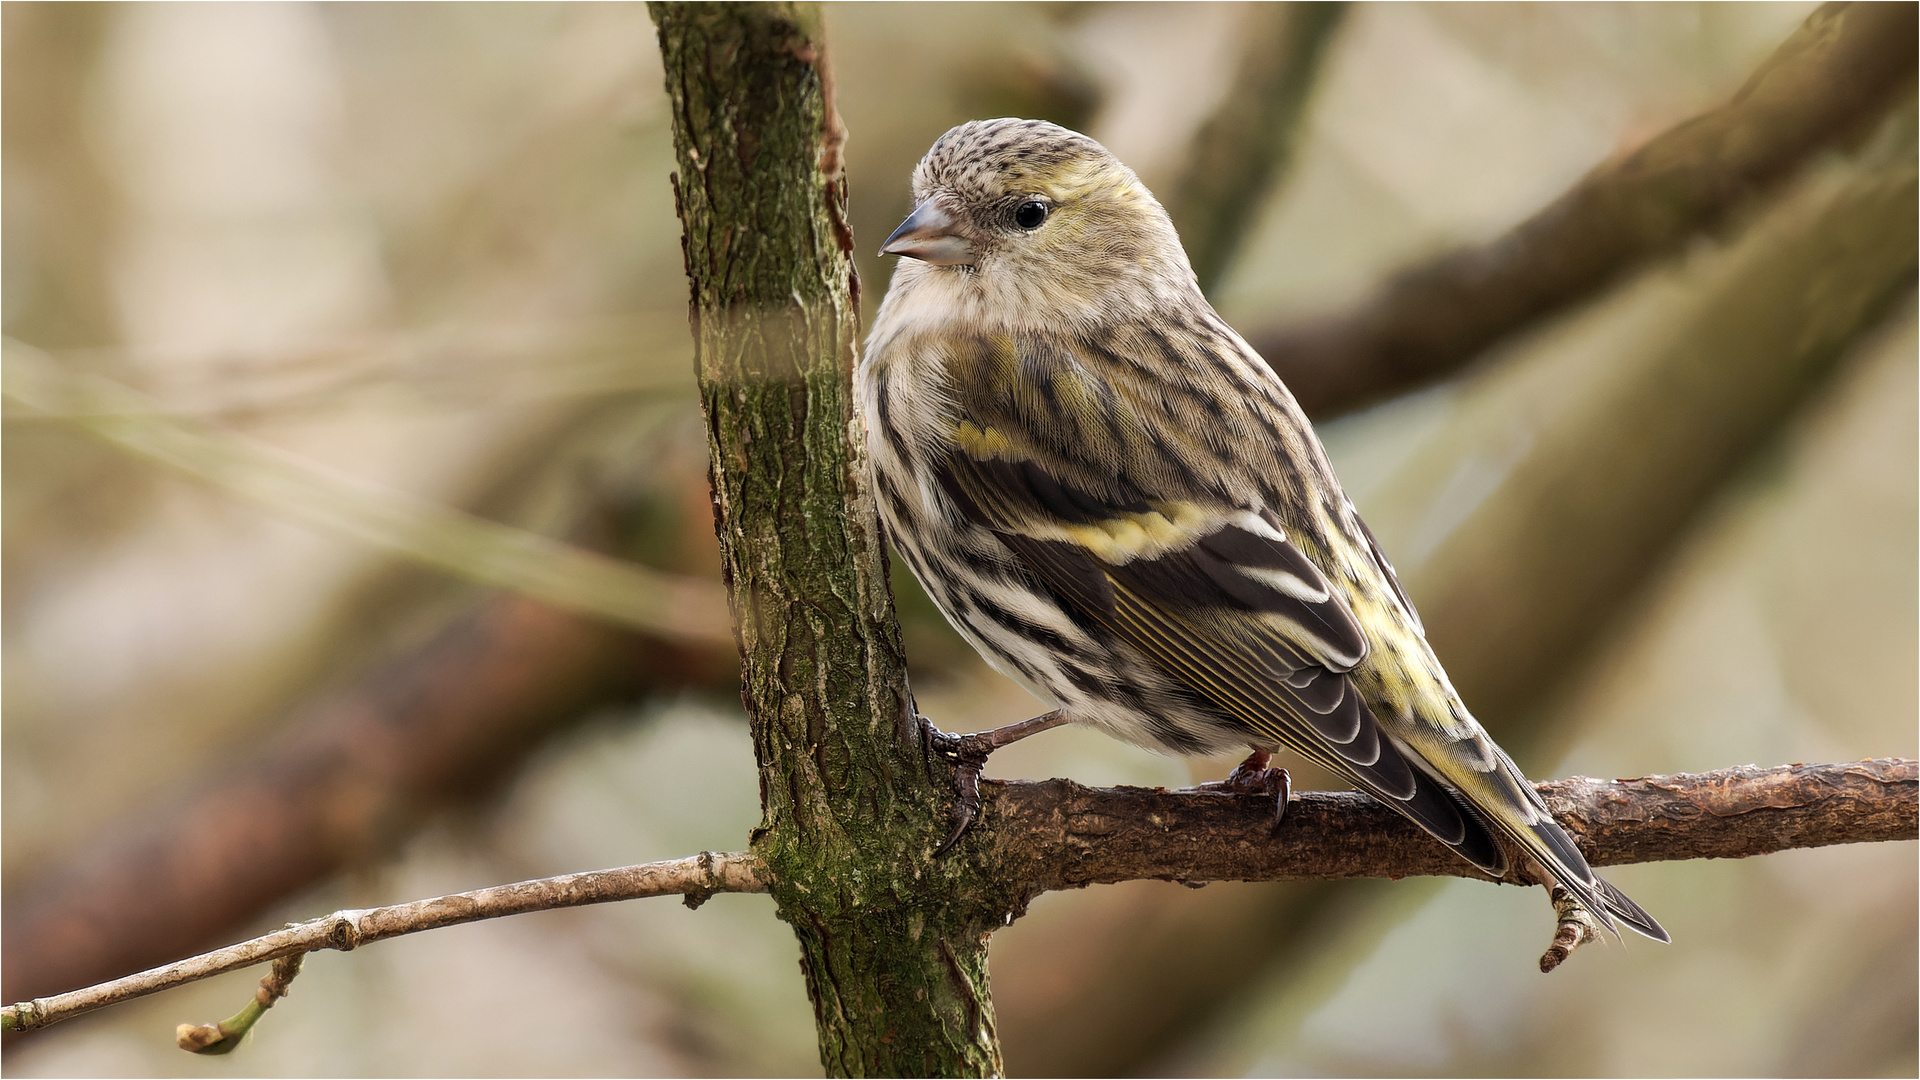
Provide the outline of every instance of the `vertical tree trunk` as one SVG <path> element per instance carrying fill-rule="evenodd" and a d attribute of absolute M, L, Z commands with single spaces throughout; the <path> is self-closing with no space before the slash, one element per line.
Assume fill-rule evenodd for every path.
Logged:
<path fill-rule="evenodd" d="M 708 426 L 716 523 L 742 656 L 743 689 L 760 771 L 763 818 L 751 841 L 770 872 L 773 896 L 799 938 L 808 992 L 815 1007 L 823 1065 L 830 1074 L 980 1075 L 999 1072 L 1000 1058 L 986 975 L 986 938 L 994 918 L 969 897 L 978 878 L 962 859 L 932 860 L 953 794 L 949 766 L 929 754 L 909 696 L 851 384 L 858 334 L 858 297 L 840 156 L 842 138 L 815 5 L 654 3 L 680 164 L 676 181 L 702 397 Z"/>

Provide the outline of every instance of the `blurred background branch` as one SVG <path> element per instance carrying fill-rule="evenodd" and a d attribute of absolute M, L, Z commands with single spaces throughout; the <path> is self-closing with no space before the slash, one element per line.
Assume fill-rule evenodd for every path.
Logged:
<path fill-rule="evenodd" d="M 709 581 L 664 574 L 342 475 L 292 454 L 170 414 L 156 402 L 100 376 L 71 373 L 45 352 L 5 340 L 5 397 L 42 415 L 67 421 L 106 441 L 207 482 L 229 494 L 487 586 L 511 590 L 554 606 L 694 646 L 731 644 L 733 637 L 723 592 Z"/>
<path fill-rule="evenodd" d="M 1632 152 L 1600 166 L 1535 216 L 1490 244 L 1469 247 L 1395 273 L 1372 299 L 1344 315 L 1248 336 L 1313 417 L 1334 415 L 1407 391 L 1450 372 L 1535 321 L 1583 300 L 1653 259 L 1669 255 L 1796 171 L 1818 152 L 1844 144 L 1875 124 L 1898 95 L 1911 93 L 1915 61 L 1916 14 L 1913 4 L 1837 3 L 1823 6 L 1756 71 L 1732 101 L 1666 131 Z"/>
<path fill-rule="evenodd" d="M 21 1000 L 100 981 L 197 951 L 328 876 L 389 852 L 440 808 L 487 791 L 522 764 L 534 748 L 597 703 L 690 685 L 717 685 L 738 675 L 733 648 L 686 649 L 519 597 L 500 597 L 458 619 L 425 646 L 372 671 L 362 681 L 302 705 L 278 736 L 257 747 L 229 749 L 214 770 L 177 796 L 122 820 L 9 894 L 5 935 L 7 1000 Z"/>
<path fill-rule="evenodd" d="M 1468 698 L 1535 775 L 1709 768 L 1733 760 L 1836 760 L 1911 749 L 1913 647 L 1912 375 L 1910 79 L 1871 99 L 1872 72 L 1912 68 L 1912 33 L 1853 38 L 1856 18 L 1912 19 L 1909 4 L 1832 8 L 1810 54 L 1784 48 L 1811 5 L 1357 7 L 1325 47 L 1279 195 L 1240 198 L 1242 245 L 1213 290 L 1236 326 L 1375 333 L 1401 270 L 1489 251 L 1556 252 L 1523 223 L 1586 174 L 1624 193 L 1624 166 L 1660 145 L 1693 146 L 1707 117 L 1766 117 L 1800 94 L 1802 141 L 1727 142 L 1754 171 L 1679 171 L 1683 179 L 1742 176 L 1734 194 L 1689 201 L 1661 239 L 1549 303 L 1474 323 L 1441 360 L 1375 371 L 1358 402 L 1482 362 L 1457 381 L 1323 429 L 1348 488 L 1393 555 Z M 632 8 L 89 8 L 5 5 L 6 333 L 192 415 L 435 503 L 678 573 L 716 576 L 698 425 L 658 417 L 691 404 L 680 255 L 663 177 L 672 164 L 645 15 Z M 236 510 L 71 429 L 10 407 L 6 417 L 6 994 L 17 999 L 88 979 L 49 965 L 65 952 L 122 972 L 334 906 L 737 844 L 758 817 L 730 650 L 690 649 L 382 563 L 348 544 Z M 1628 890 L 1677 923 L 1689 951 L 1636 949 L 1540 993 L 1503 981 L 1537 950 L 1537 897 L 1524 902 L 1519 964 L 1448 948 L 1506 949 L 1506 889 L 1222 884 L 1197 892 L 1148 883 L 1053 895 L 995 941 L 994 981 L 1010 1070 L 1064 1074 L 1124 1071 L 1541 1072 L 1580 1054 L 1597 1071 L 1912 1072 L 1911 844 L 1643 873 Z M 640 911 L 543 917 L 500 937 L 459 930 L 438 961 L 368 959 L 364 986 L 309 972 L 283 1044 L 255 1046 L 259 1070 L 793 1072 L 816 1060 L 787 934 L 748 898 L 718 898 L 695 925 Z M 1024 112 L 1090 130 L 1170 197 L 1193 137 L 1251 64 L 1246 12 L 1229 5 L 830 7 L 858 236 L 881 236 L 904 212 L 906 171 L 941 129 L 972 116 Z M 922 711 L 989 722 L 1028 714 L 898 580 Z M 162 1072 L 113 1032 L 178 1019 L 133 1008 L 9 1046 L 9 1073 Z M 994 759 L 1006 774 L 1178 787 L 1203 774 L 1060 731 Z M 488 963 L 524 939 L 541 945 L 514 960 L 583 1030 L 536 1051 L 460 1018 L 498 1015 Z M 377 997 L 361 1049 L 295 1033 Z M 1389 1037 L 1348 1037 L 1361 1011 L 1339 986 L 1410 1018 Z M 1693 971 L 1708 971 L 1746 1027 L 1703 1015 Z M 1823 76 L 1767 89 L 1754 73 L 1790 60 Z M 1419 926 L 1385 982 L 1375 943 Z M 227 833 L 280 837 L 288 858 L 256 858 Z M 149 910 L 200 935 L 142 942 Z M 1855 68 L 1823 69 L 1845 41 L 1863 50 Z M 1445 989 L 1464 971 L 1479 972 L 1471 1003 Z M 154 867 L 150 890 L 113 866 Z M 207 1015 L 245 989 L 211 988 Z"/>
<path fill-rule="evenodd" d="M 1203 290 L 1210 292 L 1234 258 L 1264 200 L 1273 198 L 1290 165 L 1300 125 L 1322 61 L 1345 13 L 1345 3 L 1308 1 L 1249 5 L 1244 10 L 1239 53 L 1231 82 L 1216 109 L 1195 132 L 1187 152 L 1183 170 L 1165 201 Z"/>

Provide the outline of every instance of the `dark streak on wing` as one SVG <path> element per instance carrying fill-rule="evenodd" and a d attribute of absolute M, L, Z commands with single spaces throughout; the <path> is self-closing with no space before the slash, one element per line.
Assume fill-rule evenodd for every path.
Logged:
<path fill-rule="evenodd" d="M 927 464 L 958 513 L 997 536 L 1028 585 L 1049 593 L 1069 619 L 1098 638 L 1125 642 L 1257 743 L 1280 743 L 1347 777 L 1485 869 L 1498 870 L 1505 860 L 1479 816 L 1384 734 L 1346 672 L 1365 658 L 1369 642 L 1343 599 L 1304 553 L 1285 539 L 1227 525 L 1188 545 L 1108 564 L 1061 533 L 1198 497 L 1231 506 L 1232 477 L 1230 460 L 1183 459 L 1181 450 L 1144 434 L 1181 416 L 1212 417 L 1281 452 L 1293 446 L 1271 408 L 1237 408 L 1214 394 L 1192 395 L 1185 376 L 1196 362 L 1235 372 L 1218 350 L 1233 340 L 1222 327 L 1209 344 L 1170 337 L 1160 327 L 1135 327 L 1122 339 L 1075 343 L 1055 335 L 971 339 L 948 352 L 955 418 L 994 435 L 978 458 L 962 449 Z M 1078 349 L 1112 353 L 1119 362 L 1088 366 Z M 1176 734 L 1162 717 L 1144 716 L 1156 736 Z M 1263 385 L 1248 388 L 1273 404 L 1285 391 Z M 1170 476 L 1197 476 L 1200 482 L 1167 486 Z M 1187 399 L 1192 408 L 1171 406 L 1174 397 Z"/>
<path fill-rule="evenodd" d="M 1221 650 L 1216 639 L 1196 639 L 1188 629 L 1121 590 L 1118 632 L 1250 728 L 1347 778 L 1476 865 L 1496 874 L 1505 868 L 1504 856 L 1476 817 L 1461 807 L 1459 797 L 1409 765 L 1397 748 L 1383 738 L 1372 715 L 1347 677 L 1329 673 L 1321 677 L 1338 682 L 1343 691 L 1342 710 L 1357 723 L 1357 737 L 1347 746 L 1329 740 L 1313 714 L 1300 709 L 1282 687 L 1247 670 L 1235 650 Z"/>
<path fill-rule="evenodd" d="M 1302 583 L 1325 582 L 1293 546 L 1228 526 L 1197 544 L 1119 565 L 1104 563 L 1077 544 L 1027 534 L 1038 522 L 1070 522 L 1099 508 L 1097 497 L 1062 482 L 1031 461 L 981 460 L 956 451 L 940 468 L 940 484 L 964 515 L 992 530 L 1072 618 L 1089 629 L 1101 628 L 1141 651 L 1215 707 L 1246 726 L 1252 739 L 1275 741 L 1348 778 L 1474 863 L 1496 873 L 1505 861 L 1478 820 L 1458 805 L 1458 797 L 1411 765 L 1385 736 L 1349 678 L 1322 659 L 1328 652 L 1346 659 L 1365 656 L 1366 639 L 1345 606 L 1330 590 L 1326 602 L 1310 603 L 1239 574 L 1228 554 L 1244 553 L 1261 569 L 1310 573 Z M 1276 615 L 1300 629 L 1300 639 L 1289 638 L 1265 620 Z M 1129 508 L 1109 507 L 1092 521 L 1116 516 Z"/>
<path fill-rule="evenodd" d="M 1353 664 L 1342 666 L 1329 662 L 1333 656 L 1352 656 L 1358 664 L 1370 651 L 1369 641 L 1345 604 L 1339 599 L 1317 567 L 1292 543 L 1255 534 L 1237 526 L 1229 525 L 1197 541 L 1196 557 L 1213 577 L 1237 597 L 1248 600 L 1253 610 L 1266 610 L 1294 617 L 1283 602 L 1291 602 L 1309 615 L 1299 622 L 1315 636 L 1331 646 L 1330 655 L 1321 658 L 1334 670 L 1350 670 Z M 1303 588 L 1327 592 L 1328 600 L 1312 603 L 1285 594 L 1238 571 L 1240 567 L 1281 572 L 1299 581 Z"/>
<path fill-rule="evenodd" d="M 905 443 L 893 421 L 891 373 L 885 365 L 877 365 L 875 369 L 875 398 L 882 435 L 896 455 L 904 458 L 906 454 Z"/>
<path fill-rule="evenodd" d="M 1297 598 L 1240 573 L 1235 565 L 1209 549 L 1203 541 L 1156 558 L 1142 558 L 1105 569 L 1115 582 L 1170 610 L 1194 609 L 1211 612 L 1235 631 L 1243 627 L 1261 639 L 1294 647 L 1296 660 L 1272 672 L 1282 676 L 1304 663 L 1320 664 L 1332 670 L 1346 671 L 1366 657 L 1369 647 L 1365 636 L 1343 602 L 1329 591 L 1325 600 L 1317 603 Z M 1260 624 L 1259 615 L 1277 616 L 1299 627 L 1303 640 L 1293 641 Z M 1322 580 L 1316 570 L 1305 584 Z"/>

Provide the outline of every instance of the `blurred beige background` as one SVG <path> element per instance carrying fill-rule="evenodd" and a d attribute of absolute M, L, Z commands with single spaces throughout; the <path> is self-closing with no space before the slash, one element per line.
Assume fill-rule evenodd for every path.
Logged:
<path fill-rule="evenodd" d="M 557 536 L 607 492 L 698 505 L 702 460 L 658 60 L 645 10 L 637 5 L 6 4 L 3 303 L 8 336 L 154 397 L 168 413 L 243 434 L 341 473 Z M 1124 1063 L 1129 1071 L 1210 1075 L 1915 1075 L 1916 850 L 1897 844 L 1620 868 L 1609 875 L 1666 923 L 1676 944 L 1590 948 L 1549 978 L 1532 966 L 1552 923 L 1538 893 L 1454 880 L 1340 885 L 1300 941 L 1246 936 L 1244 964 L 1211 973 L 1227 1003 Z M 8 399 L 4 443 L 4 868 L 9 885 L 259 740 L 293 703 L 422 638 L 482 590 L 329 528 L 272 514 Z M 1916 754 L 1917 419 L 1915 306 L 1909 297 L 1706 506 L 1646 583 L 1601 617 L 1599 640 L 1531 711 L 1541 735 L 1515 754 L 1536 779 Z M 1288 177 L 1253 216 L 1251 239 L 1217 291 L 1221 311 L 1243 331 L 1339 307 L 1409 260 L 1501 234 L 1601 161 L 1724 99 L 1813 8 L 1812 4 L 1357 5 L 1335 36 Z M 817 1075 L 812 1025 L 791 939 L 766 897 L 718 896 L 695 913 L 666 900 L 524 917 L 311 958 L 293 993 L 232 1058 L 194 1058 L 172 1048 L 172 1025 L 231 1014 L 258 976 L 238 973 L 59 1027 L 8 1049 L 10 1075 Z M 907 212 L 907 171 L 935 136 L 959 120 L 1032 107 L 1081 121 L 1153 185 L 1171 182 L 1188 138 L 1225 91 L 1244 10 L 1233 4 L 830 5 L 829 23 L 862 257 Z M 383 857 L 285 904 L 260 925 L 544 874 L 742 846 L 758 815 L 751 747 L 732 695 L 690 693 L 602 711 L 552 740 L 501 791 L 433 820 Z M 1505 346 L 1452 382 L 1321 426 L 1339 471 L 1420 603 L 1423 568 L 1499 489 L 1545 423 L 1626 358 L 1652 351 L 1764 236 L 1736 227 Z M 1284 886 L 1143 884 L 1048 896 L 994 941 L 995 994 L 1011 1072 L 1072 1072 L 1125 1010 L 1046 1025 L 1097 990 L 1151 1012 L 1165 988 L 1153 966 L 1124 974 L 1136 928 L 1229 917 Z M 1030 715 L 1035 703 L 973 659 L 901 584 L 919 705 L 947 729 L 972 730 Z M 1172 785 L 1220 775 L 1232 762 L 1181 762 L 1067 730 L 996 755 L 991 774 Z M 866 300 L 877 303 L 890 268 L 864 257 Z M 1085 985 L 1092 957 L 1117 983 Z"/>

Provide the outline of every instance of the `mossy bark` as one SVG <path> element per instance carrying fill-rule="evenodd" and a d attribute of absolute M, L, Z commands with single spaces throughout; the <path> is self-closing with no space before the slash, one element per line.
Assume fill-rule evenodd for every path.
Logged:
<path fill-rule="evenodd" d="M 680 164 L 676 178 L 701 391 L 709 431 L 715 519 L 741 651 L 744 699 L 756 748 L 764 815 L 752 838 L 782 916 L 794 926 L 818 1023 L 823 1065 L 830 1074 L 981 1075 L 1001 1071 L 987 981 L 985 943 L 996 916 L 979 897 L 981 877 L 962 859 L 933 860 L 953 795 L 950 766 L 930 752 L 910 700 L 851 383 L 858 338 L 858 298 L 835 113 L 818 9 L 810 5 L 654 3 Z"/>

